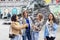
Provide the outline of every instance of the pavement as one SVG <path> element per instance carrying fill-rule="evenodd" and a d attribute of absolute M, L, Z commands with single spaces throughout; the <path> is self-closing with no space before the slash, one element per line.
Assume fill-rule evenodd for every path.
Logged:
<path fill-rule="evenodd" d="M 9 37 L 9 29 L 10 25 L 4 25 L 2 24 L 6 21 L 5 20 L 1 20 L 0 18 L 0 40 L 10 40 Z M 56 40 L 60 40 L 60 26 L 58 26 L 58 28 L 56 36 Z M 39 37 L 40 35 L 39 40 L 44 40 L 44 35 L 43 37 L 44 29 L 43 27 L 42 32 L 41 30 Z"/>

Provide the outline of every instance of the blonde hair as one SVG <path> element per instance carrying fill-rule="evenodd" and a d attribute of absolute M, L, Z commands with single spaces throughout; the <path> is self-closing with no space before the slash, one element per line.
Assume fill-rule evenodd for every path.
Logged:
<path fill-rule="evenodd" d="M 40 19 L 43 19 L 43 14 L 41 13 L 36 14 L 38 15 Z"/>

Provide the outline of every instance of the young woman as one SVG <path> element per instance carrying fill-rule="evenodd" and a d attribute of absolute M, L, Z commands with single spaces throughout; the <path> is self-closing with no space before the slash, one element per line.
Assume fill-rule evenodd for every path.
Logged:
<path fill-rule="evenodd" d="M 21 24 L 27 23 L 28 24 L 28 28 L 27 26 L 26 28 L 22 30 L 22 34 L 23 40 L 27 40 L 28 39 L 29 40 L 31 40 L 31 26 L 32 22 L 30 16 L 29 18 L 28 13 L 26 9 L 22 14 L 23 17 L 19 20 L 22 20 Z M 27 38 L 27 39 L 26 39 L 26 38 Z"/>
<path fill-rule="evenodd" d="M 18 21 L 18 16 L 17 15 L 13 15 L 11 19 L 12 23 L 11 21 L 11 25 L 10 29 L 11 27 L 10 32 L 9 38 L 10 36 L 11 40 L 22 40 L 21 32 L 21 28 L 22 29 L 27 27 L 27 24 L 20 25 Z"/>
<path fill-rule="evenodd" d="M 33 26 L 32 38 L 32 40 L 39 40 L 39 33 L 41 30 L 43 26 L 43 15 L 40 13 L 38 13 L 36 18 L 37 18 L 34 25 Z"/>
<path fill-rule="evenodd" d="M 56 35 L 57 27 L 56 21 L 54 16 L 51 12 L 48 17 L 48 20 L 46 24 L 45 25 L 44 35 L 44 39 L 47 40 L 54 40 Z"/>

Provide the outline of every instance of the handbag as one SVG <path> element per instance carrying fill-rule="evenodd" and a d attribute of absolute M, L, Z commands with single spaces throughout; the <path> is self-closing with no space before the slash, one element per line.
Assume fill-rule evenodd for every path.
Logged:
<path fill-rule="evenodd" d="M 15 38 L 16 35 L 14 34 L 9 34 L 9 38 Z"/>

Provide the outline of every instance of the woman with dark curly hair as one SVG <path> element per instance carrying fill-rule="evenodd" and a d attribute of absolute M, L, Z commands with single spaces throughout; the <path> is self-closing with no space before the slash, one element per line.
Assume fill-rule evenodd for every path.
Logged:
<path fill-rule="evenodd" d="M 20 25 L 18 21 L 18 16 L 17 15 L 13 15 L 11 19 L 12 23 L 11 21 L 11 25 L 10 29 L 11 27 L 10 32 L 9 38 L 10 36 L 11 40 L 22 40 L 21 31 L 21 29 L 23 29 L 29 26 L 26 24 Z"/>

